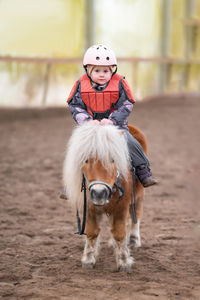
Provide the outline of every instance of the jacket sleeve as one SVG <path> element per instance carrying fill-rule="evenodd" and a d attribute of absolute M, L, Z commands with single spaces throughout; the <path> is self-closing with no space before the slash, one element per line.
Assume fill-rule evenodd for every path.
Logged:
<path fill-rule="evenodd" d="M 109 119 L 112 120 L 115 125 L 122 126 L 127 126 L 128 122 L 127 119 L 131 112 L 132 111 L 134 102 L 128 97 L 127 93 L 123 84 L 123 79 L 121 83 L 120 81 L 119 92 L 119 98 L 117 102 L 114 107 L 116 109 L 110 114 Z M 127 83 L 126 84 L 127 86 Z"/>
<path fill-rule="evenodd" d="M 91 116 L 87 111 L 87 110 L 86 106 L 82 100 L 80 90 L 80 82 L 79 82 L 74 94 L 73 95 L 68 102 L 69 108 L 72 114 L 72 116 L 76 123 L 80 125 L 81 124 L 93 118 Z"/>

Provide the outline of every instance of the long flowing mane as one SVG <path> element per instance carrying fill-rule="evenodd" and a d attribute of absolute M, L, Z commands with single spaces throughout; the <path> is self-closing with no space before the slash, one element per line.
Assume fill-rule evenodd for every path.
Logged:
<path fill-rule="evenodd" d="M 69 199 L 75 204 L 78 204 L 82 198 L 80 188 L 81 190 L 82 172 L 82 167 L 85 162 L 88 158 L 98 158 L 102 162 L 105 167 L 109 166 L 110 162 L 114 159 L 118 171 L 125 180 L 127 179 L 128 170 L 129 166 L 129 154 L 126 139 L 126 135 L 120 130 L 116 126 L 110 125 L 100 125 L 88 122 L 76 127 L 71 136 L 69 140 L 67 150 L 66 157 L 64 163 L 63 174 L 64 186 L 66 186 Z"/>

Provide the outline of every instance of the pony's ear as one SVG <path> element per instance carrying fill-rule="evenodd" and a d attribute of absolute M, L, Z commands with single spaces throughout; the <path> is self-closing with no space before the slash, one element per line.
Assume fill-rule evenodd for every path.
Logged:
<path fill-rule="evenodd" d="M 126 132 L 124 130 L 120 130 L 120 134 L 122 135 Z"/>

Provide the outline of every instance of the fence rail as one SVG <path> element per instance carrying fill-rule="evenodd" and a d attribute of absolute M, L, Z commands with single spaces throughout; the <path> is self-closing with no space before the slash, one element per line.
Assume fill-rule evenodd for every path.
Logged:
<path fill-rule="evenodd" d="M 78 58 L 58 58 L 28 57 L 0 56 L 0 61 L 9 62 L 28 63 L 49 64 L 63 64 L 76 63 L 80 63 L 82 62 L 82 58 L 76 57 Z M 145 62 L 163 64 L 200 64 L 200 59 L 184 59 L 169 57 L 164 58 L 162 57 L 118 57 L 117 59 L 119 63 L 120 62 L 140 63 Z"/>
<path fill-rule="evenodd" d="M 183 70 L 184 69 L 179 89 L 179 92 L 181 92 L 187 84 L 189 71 L 191 65 L 200 65 L 200 59 L 185 59 L 169 57 L 119 57 L 117 60 L 122 63 L 128 63 L 132 64 L 134 70 L 133 75 L 132 85 L 137 88 L 138 84 L 138 67 L 140 63 L 156 63 L 160 68 L 160 73 L 161 75 L 159 79 L 160 81 L 159 88 L 159 92 L 161 93 L 165 92 L 165 88 L 170 81 L 172 70 L 172 66 L 175 64 L 184 66 Z M 67 64 L 76 63 L 81 64 L 83 59 L 79 57 L 73 58 L 58 58 L 36 57 L 28 57 L 0 56 L 0 62 L 23 63 L 46 64 L 46 69 L 43 82 L 44 88 L 43 86 L 42 104 L 45 105 L 49 87 L 49 81 L 51 69 L 51 65 L 62 64 Z M 200 83 L 198 83 L 198 89 L 200 89 Z"/>

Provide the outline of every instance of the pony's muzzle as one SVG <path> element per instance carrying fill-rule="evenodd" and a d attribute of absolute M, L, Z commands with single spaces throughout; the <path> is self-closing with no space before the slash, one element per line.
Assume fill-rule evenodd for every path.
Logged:
<path fill-rule="evenodd" d="M 90 193 L 93 204 L 97 206 L 102 206 L 109 203 L 109 197 L 110 193 L 109 189 L 105 186 L 100 184 L 94 184 L 90 190 Z"/>

